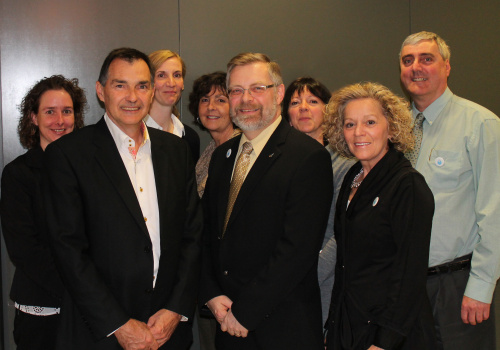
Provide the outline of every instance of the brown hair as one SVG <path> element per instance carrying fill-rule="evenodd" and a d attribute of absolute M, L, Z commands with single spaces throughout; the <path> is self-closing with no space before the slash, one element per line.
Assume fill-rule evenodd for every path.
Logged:
<path fill-rule="evenodd" d="M 276 87 L 279 85 L 283 84 L 281 70 L 278 64 L 270 59 L 267 55 L 260 53 L 254 53 L 249 52 L 245 53 L 241 53 L 231 59 L 227 65 L 227 79 L 226 81 L 228 86 L 231 72 L 236 66 L 242 66 L 258 62 L 267 63 L 268 67 L 268 71 L 271 79 Z"/>

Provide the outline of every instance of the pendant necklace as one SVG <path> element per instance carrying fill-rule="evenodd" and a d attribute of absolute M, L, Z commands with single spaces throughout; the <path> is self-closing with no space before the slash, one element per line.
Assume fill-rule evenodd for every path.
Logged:
<path fill-rule="evenodd" d="M 359 178 L 363 175 L 364 171 L 362 167 L 360 171 L 357 175 L 356 175 L 351 184 L 351 188 L 358 188 L 362 182 L 363 180 L 364 179 L 359 180 Z"/>

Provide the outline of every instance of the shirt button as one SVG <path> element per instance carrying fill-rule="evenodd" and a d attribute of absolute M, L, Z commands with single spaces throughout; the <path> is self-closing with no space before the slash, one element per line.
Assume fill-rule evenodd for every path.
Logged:
<path fill-rule="evenodd" d="M 143 188 L 141 186 L 140 188 L 140 192 L 143 192 Z"/>
<path fill-rule="evenodd" d="M 144 217 L 144 221 L 147 222 L 147 217 Z"/>
<path fill-rule="evenodd" d="M 224 276 L 228 276 L 228 271 L 227 270 L 223 272 Z"/>

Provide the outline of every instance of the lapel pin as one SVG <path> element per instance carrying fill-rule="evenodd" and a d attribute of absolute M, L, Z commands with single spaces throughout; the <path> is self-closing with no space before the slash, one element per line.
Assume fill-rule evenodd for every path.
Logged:
<path fill-rule="evenodd" d="M 269 158 L 273 157 L 274 153 L 273 153 L 269 155 Z"/>
<path fill-rule="evenodd" d="M 226 154 L 226 158 L 229 158 L 231 154 L 231 149 L 229 149 Z"/>
<path fill-rule="evenodd" d="M 379 201 L 379 197 L 376 197 L 373 202 L 372 205 L 372 206 L 376 206 L 377 205 Z"/>
<path fill-rule="evenodd" d="M 440 167 L 444 166 L 445 162 L 444 158 L 440 157 L 437 157 L 435 160 L 435 164 L 439 167 Z"/>

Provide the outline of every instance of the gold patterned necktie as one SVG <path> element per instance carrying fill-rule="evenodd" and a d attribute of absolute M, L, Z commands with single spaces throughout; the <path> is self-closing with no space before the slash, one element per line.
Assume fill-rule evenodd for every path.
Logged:
<path fill-rule="evenodd" d="M 248 166 L 250 162 L 250 155 L 253 150 L 252 144 L 248 141 L 243 144 L 241 153 L 238 158 L 230 185 L 229 196 L 225 219 L 224 223 L 224 227 L 222 237 L 224 236 L 227 226 L 232 210 L 240 189 L 244 181 Z"/>
<path fill-rule="evenodd" d="M 425 119 L 423 113 L 420 113 L 416 116 L 413 129 L 413 133 L 415 137 L 415 145 L 413 150 L 406 153 L 406 157 L 411 163 L 415 169 L 420 150 L 422 141 L 423 133 L 423 122 Z"/>

